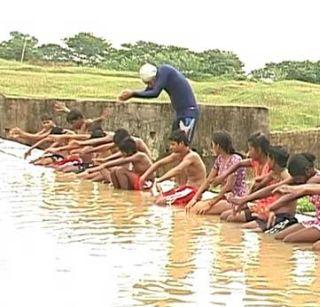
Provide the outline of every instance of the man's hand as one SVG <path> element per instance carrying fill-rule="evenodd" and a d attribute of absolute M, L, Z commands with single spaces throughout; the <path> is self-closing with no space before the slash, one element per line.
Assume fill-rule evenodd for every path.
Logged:
<path fill-rule="evenodd" d="M 127 89 L 123 91 L 122 91 L 118 97 L 118 101 L 121 102 L 125 101 L 131 98 L 132 98 L 133 94 L 133 91 L 128 89 Z"/>

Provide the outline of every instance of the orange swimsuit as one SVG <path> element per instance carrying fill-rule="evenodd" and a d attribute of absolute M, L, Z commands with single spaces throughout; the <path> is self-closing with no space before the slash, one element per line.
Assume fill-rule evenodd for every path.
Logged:
<path fill-rule="evenodd" d="M 258 200 L 251 206 L 250 207 L 250 211 L 258 214 L 266 218 L 268 217 L 268 207 L 278 198 L 275 194 Z M 267 163 L 261 167 L 261 166 L 258 161 L 252 161 L 252 165 L 253 171 L 255 176 L 264 176 L 268 174 L 271 170 L 269 164 Z M 268 185 L 269 185 L 273 184 L 277 182 L 277 180 L 273 180 L 271 181 L 270 181 Z"/>

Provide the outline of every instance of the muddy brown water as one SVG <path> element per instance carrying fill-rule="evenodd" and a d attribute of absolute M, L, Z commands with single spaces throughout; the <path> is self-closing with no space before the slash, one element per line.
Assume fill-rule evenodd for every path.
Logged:
<path fill-rule="evenodd" d="M 310 245 L 291 245 L 275 241 L 272 237 L 242 230 L 239 225 L 221 223 L 218 217 L 188 216 L 180 209 L 152 206 L 152 199 L 147 193 L 118 191 L 104 185 L 76 179 L 72 174 L 55 174 L 52 170 L 30 165 L 21 158 L 25 148 L 18 144 L 0 140 L 1 177 L 0 192 L 1 201 L 0 210 L 0 306 L 159 306 L 320 306 L 320 269 L 319 254 L 312 251 Z"/>

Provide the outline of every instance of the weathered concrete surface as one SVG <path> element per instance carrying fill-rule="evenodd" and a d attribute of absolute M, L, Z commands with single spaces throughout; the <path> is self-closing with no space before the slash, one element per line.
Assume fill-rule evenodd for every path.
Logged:
<path fill-rule="evenodd" d="M 276 132 L 270 133 L 270 142 L 275 145 L 280 145 L 285 147 L 291 154 L 305 152 L 309 152 L 313 154 L 317 157 L 317 165 L 320 166 L 320 129 L 314 128 L 316 129 L 310 129 L 303 131 Z"/>
<path fill-rule="evenodd" d="M 170 104 L 141 102 L 137 103 L 118 104 L 110 101 L 85 101 L 65 100 L 43 99 L 21 99 L 0 97 L 0 136 L 5 137 L 4 128 L 11 128 L 17 126 L 30 132 L 35 132 L 39 126 L 40 116 L 45 113 L 52 114 L 56 122 L 60 125 L 64 127 L 68 126 L 65 120 L 65 116 L 53 114 L 53 104 L 57 101 L 64 101 L 69 108 L 78 108 L 89 118 L 98 117 L 104 108 L 109 108 L 112 114 L 106 121 L 104 125 L 105 129 L 112 131 L 122 127 L 128 129 L 131 133 L 139 136 L 145 140 L 151 146 L 154 156 L 164 153 L 167 146 L 167 139 L 171 129 L 173 114 Z M 211 160 L 210 145 L 212 132 L 222 129 L 229 131 L 233 137 L 235 146 L 237 150 L 246 150 L 246 141 L 249 135 L 258 130 L 268 133 L 268 110 L 262 107 L 218 106 L 210 105 L 201 105 L 201 116 L 193 142 L 192 147 L 196 149 L 203 157 L 207 161 Z"/>

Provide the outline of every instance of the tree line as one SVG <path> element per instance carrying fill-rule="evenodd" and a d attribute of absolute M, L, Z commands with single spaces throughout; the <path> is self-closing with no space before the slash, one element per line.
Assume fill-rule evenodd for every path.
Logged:
<path fill-rule="evenodd" d="M 205 79 L 219 77 L 238 80 L 245 79 L 244 64 L 234 52 L 215 49 L 196 52 L 183 47 L 161 45 L 151 42 L 140 41 L 133 43 L 123 43 L 120 48 L 115 48 L 105 39 L 86 32 L 81 32 L 73 36 L 64 38 L 61 45 L 52 43 L 40 45 L 36 37 L 13 30 L 8 40 L 0 42 L 0 58 L 19 61 L 51 63 L 70 65 L 90 66 L 119 71 L 137 71 L 142 64 L 149 62 L 157 65 L 165 63 L 175 66 L 187 76 L 194 79 Z M 285 61 L 281 63 L 269 63 L 263 68 L 252 71 L 250 75 L 253 79 L 260 79 L 267 78 L 275 80 L 298 80 L 316 83 L 320 83 L 320 61 L 316 62 L 305 61 L 301 62 Z"/>
<path fill-rule="evenodd" d="M 297 80 L 307 82 L 320 84 L 320 61 L 315 62 L 307 61 L 285 61 L 278 63 L 267 63 L 264 68 L 254 70 L 251 72 L 251 76 L 256 79 L 260 79 L 265 78 L 275 80 Z"/>

